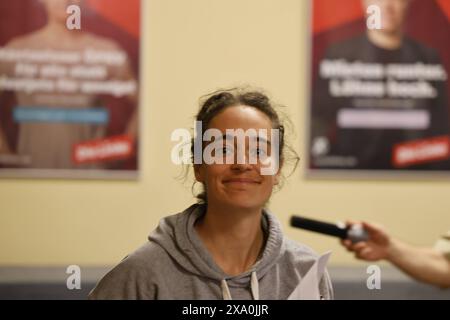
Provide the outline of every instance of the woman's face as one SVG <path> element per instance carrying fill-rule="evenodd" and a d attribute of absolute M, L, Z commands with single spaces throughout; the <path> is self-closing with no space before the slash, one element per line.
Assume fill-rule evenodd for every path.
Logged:
<path fill-rule="evenodd" d="M 263 166 L 259 160 L 256 164 L 249 163 L 249 154 L 253 153 L 261 152 L 261 149 L 249 148 L 249 139 L 246 137 L 245 148 L 246 159 L 243 164 L 239 164 L 236 157 L 236 141 L 228 141 L 224 138 L 223 147 L 224 158 L 233 158 L 232 164 L 224 160 L 224 164 L 203 164 L 195 166 L 195 174 L 197 181 L 203 183 L 207 191 L 208 203 L 230 207 L 237 207 L 247 209 L 261 209 L 270 198 L 274 185 L 278 184 L 279 174 L 279 168 L 274 175 L 261 175 L 261 167 Z M 269 142 L 267 148 L 267 153 L 270 154 L 270 150 L 272 123 L 269 117 L 255 108 L 247 106 L 240 105 L 227 108 L 213 118 L 210 122 L 208 129 L 218 129 L 225 135 L 227 129 L 241 129 L 245 131 L 252 129 L 258 130 L 263 129 L 267 130 L 267 139 Z"/>

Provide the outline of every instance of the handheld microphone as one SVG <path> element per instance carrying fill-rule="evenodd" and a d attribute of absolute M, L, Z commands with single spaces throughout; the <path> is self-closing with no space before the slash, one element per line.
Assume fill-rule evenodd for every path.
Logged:
<path fill-rule="evenodd" d="M 354 243 L 362 241 L 367 241 L 369 237 L 367 231 L 360 225 L 354 225 L 351 227 L 347 227 L 320 221 L 297 216 L 292 216 L 290 221 L 290 225 L 294 227 L 299 228 L 332 236 L 337 237 L 343 239 L 349 239 Z"/>

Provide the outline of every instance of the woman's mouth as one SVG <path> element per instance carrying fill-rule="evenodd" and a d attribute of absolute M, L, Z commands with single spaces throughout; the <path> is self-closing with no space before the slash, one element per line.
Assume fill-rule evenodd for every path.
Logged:
<path fill-rule="evenodd" d="M 260 184 L 260 182 L 258 180 L 246 178 L 233 178 L 231 179 L 227 179 L 222 182 L 225 184 L 230 184 L 241 185 L 245 185 Z"/>

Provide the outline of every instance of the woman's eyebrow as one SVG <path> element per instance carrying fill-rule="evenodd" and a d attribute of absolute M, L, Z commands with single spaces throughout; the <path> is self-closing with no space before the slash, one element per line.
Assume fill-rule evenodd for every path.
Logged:
<path fill-rule="evenodd" d="M 261 142 L 266 144 L 270 146 L 271 146 L 271 142 L 265 138 L 261 136 L 258 136 L 257 139 L 259 145 Z"/>
<path fill-rule="evenodd" d="M 234 139 L 236 136 L 237 135 L 224 134 L 224 135 L 217 139 L 217 142 L 225 140 L 226 141 L 234 141 Z M 268 140 L 262 135 L 257 135 L 256 138 L 258 144 L 263 143 L 267 144 L 267 145 L 271 146 L 271 142 Z M 250 136 L 249 138 L 255 138 L 254 136 Z"/>

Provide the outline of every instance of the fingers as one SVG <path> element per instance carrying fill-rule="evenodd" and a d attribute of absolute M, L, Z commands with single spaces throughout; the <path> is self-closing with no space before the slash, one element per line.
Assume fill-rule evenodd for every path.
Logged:
<path fill-rule="evenodd" d="M 389 244 L 391 237 L 384 229 L 384 227 L 380 225 L 372 223 L 363 222 L 363 226 L 367 231 L 369 235 L 370 240 L 379 245 L 386 246 Z"/>
<path fill-rule="evenodd" d="M 360 224 L 360 222 L 352 220 L 346 220 L 346 222 L 345 222 L 347 227 L 350 227 L 356 224 Z"/>
<path fill-rule="evenodd" d="M 367 243 L 363 241 L 361 242 L 359 242 L 353 245 L 352 247 L 354 251 L 360 251 L 368 247 Z"/>
<path fill-rule="evenodd" d="M 369 223 L 364 221 L 363 220 L 362 225 L 369 233 L 377 233 L 384 232 L 384 228 L 381 225 L 373 223 Z"/>
<path fill-rule="evenodd" d="M 356 253 L 355 255 L 357 259 L 369 261 L 374 260 L 372 256 L 373 256 L 373 252 L 371 248 L 370 247 L 366 247 L 357 252 Z"/>
<path fill-rule="evenodd" d="M 352 243 L 350 240 L 346 239 L 342 239 L 340 242 L 343 246 L 348 247 L 349 247 L 353 244 Z"/>
<path fill-rule="evenodd" d="M 345 247 L 348 252 L 352 252 L 352 244 L 350 240 L 344 239 L 346 240 L 342 240 L 340 241 L 341 245 Z"/>
<path fill-rule="evenodd" d="M 343 240 L 341 240 L 341 244 L 350 252 L 357 252 L 367 247 L 369 245 L 365 242 L 362 242 L 354 243 L 347 239 Z"/>
<path fill-rule="evenodd" d="M 369 259 L 373 250 L 372 249 L 366 242 L 361 242 L 352 246 L 351 250 L 349 251 L 354 252 L 355 258 L 362 260 L 371 260 Z"/>
<path fill-rule="evenodd" d="M 374 223 L 370 223 L 365 221 L 361 221 L 359 222 L 351 220 L 347 220 L 346 223 L 347 227 L 351 227 L 358 224 L 360 225 L 368 232 L 370 240 L 378 242 L 381 241 L 385 241 L 389 239 L 389 234 L 387 233 L 382 225 Z"/>
<path fill-rule="evenodd" d="M 348 227 L 359 224 L 363 226 L 367 231 L 379 232 L 383 232 L 385 231 L 383 226 L 379 224 L 375 223 L 371 223 L 364 221 L 346 220 L 346 222 L 345 222 Z"/>

